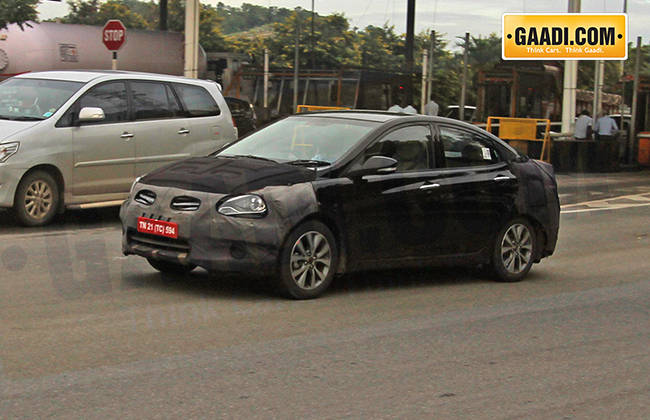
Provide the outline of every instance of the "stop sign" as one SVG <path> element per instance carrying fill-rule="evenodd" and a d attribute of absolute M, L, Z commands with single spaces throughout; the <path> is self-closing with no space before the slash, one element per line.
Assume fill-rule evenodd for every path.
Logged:
<path fill-rule="evenodd" d="M 120 20 L 109 20 L 103 28 L 102 33 L 102 41 L 109 51 L 116 51 L 120 49 L 126 40 L 126 28 Z"/>

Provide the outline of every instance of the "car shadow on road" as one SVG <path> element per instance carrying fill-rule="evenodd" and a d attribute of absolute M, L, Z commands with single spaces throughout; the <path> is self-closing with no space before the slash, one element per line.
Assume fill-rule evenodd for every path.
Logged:
<path fill-rule="evenodd" d="M 251 301 L 283 299 L 282 295 L 275 286 L 274 279 L 232 273 L 226 274 L 209 273 L 201 269 L 197 269 L 187 275 L 172 275 L 153 272 L 146 274 L 134 274 L 123 277 L 123 282 L 127 287 L 138 288 L 151 288 L 176 294 L 193 295 L 210 298 L 219 298 Z M 339 296 L 348 293 L 353 294 L 362 293 L 366 290 L 374 291 L 424 288 L 491 282 L 491 278 L 477 269 L 461 267 L 436 267 L 430 268 L 389 270 L 355 273 L 336 278 L 324 296 Z"/>
<path fill-rule="evenodd" d="M 69 210 L 62 214 L 57 215 L 50 225 L 42 227 L 25 227 L 18 223 L 10 211 L 4 210 L 0 210 L 0 233 L 6 234 L 27 233 L 47 233 L 73 229 L 94 229 L 104 227 L 112 227 L 120 224 L 119 215 L 119 207 L 109 207 L 105 208 L 80 210 Z"/>

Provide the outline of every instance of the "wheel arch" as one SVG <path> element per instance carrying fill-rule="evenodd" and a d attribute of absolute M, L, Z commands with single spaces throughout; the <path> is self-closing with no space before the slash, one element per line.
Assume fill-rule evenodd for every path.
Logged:
<path fill-rule="evenodd" d="M 342 228 L 335 218 L 323 213 L 313 213 L 306 216 L 293 226 L 286 234 L 282 244 L 282 248 L 286 246 L 286 242 L 291 234 L 301 225 L 306 222 L 313 221 L 317 221 L 322 223 L 330 229 L 335 239 L 338 252 L 338 261 L 337 274 L 342 274 L 346 272 L 347 262 L 347 247 Z"/>
<path fill-rule="evenodd" d="M 58 213 L 62 213 L 65 208 L 64 196 L 65 184 L 65 180 L 62 173 L 59 168 L 54 165 L 50 164 L 40 164 L 32 167 L 27 171 L 23 175 L 20 180 L 18 185 L 29 175 L 34 172 L 39 171 L 43 171 L 51 175 L 57 183 L 59 190 L 59 207 L 57 210 Z M 14 196 L 14 203 L 16 200 L 16 196 Z M 18 189 L 15 193 L 17 195 L 18 193 Z"/>

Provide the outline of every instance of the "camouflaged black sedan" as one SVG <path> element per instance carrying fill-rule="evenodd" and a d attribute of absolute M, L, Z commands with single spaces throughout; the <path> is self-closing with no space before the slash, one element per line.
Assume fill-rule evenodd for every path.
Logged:
<path fill-rule="evenodd" d="M 451 119 L 380 112 L 344 111 L 294 115 L 274 123 L 209 156 L 179 161 L 136 180 L 120 214 L 123 225 L 123 253 L 144 256 L 157 271 L 183 274 L 198 266 L 213 272 L 238 272 L 265 275 L 276 279 L 282 291 L 294 298 L 313 298 L 323 293 L 337 274 L 361 270 L 443 264 L 482 265 L 499 281 L 521 281 L 533 264 L 554 253 L 559 225 L 559 206 L 555 176 L 550 165 L 527 158 L 496 137 L 471 125 Z"/>

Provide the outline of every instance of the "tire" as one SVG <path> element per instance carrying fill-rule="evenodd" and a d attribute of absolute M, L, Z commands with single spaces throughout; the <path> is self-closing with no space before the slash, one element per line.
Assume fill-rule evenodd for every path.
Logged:
<path fill-rule="evenodd" d="M 37 170 L 26 175 L 21 181 L 17 189 L 14 204 L 14 213 L 18 221 L 25 226 L 35 227 L 49 224 L 57 214 L 60 203 L 59 186 L 55 179 L 48 172 Z"/>
<path fill-rule="evenodd" d="M 529 222 L 522 218 L 517 218 L 507 223 L 499 232 L 496 237 L 492 254 L 491 268 L 496 281 L 507 282 L 517 282 L 522 280 L 530 270 L 534 262 L 535 256 L 537 252 L 537 245 L 535 229 Z"/>
<path fill-rule="evenodd" d="M 187 274 L 196 268 L 196 265 L 185 265 L 168 261 L 160 260 L 152 258 L 147 258 L 147 260 L 152 267 L 157 270 L 164 274 L 183 275 Z"/>
<path fill-rule="evenodd" d="M 329 287 L 336 273 L 338 265 L 338 250 L 335 238 L 330 229 L 322 223 L 317 221 L 309 221 L 300 225 L 288 236 L 281 253 L 279 265 L 279 284 L 281 291 L 285 296 L 296 299 L 309 299 L 318 297 Z"/>

